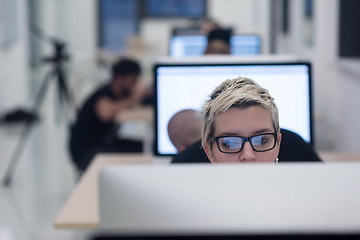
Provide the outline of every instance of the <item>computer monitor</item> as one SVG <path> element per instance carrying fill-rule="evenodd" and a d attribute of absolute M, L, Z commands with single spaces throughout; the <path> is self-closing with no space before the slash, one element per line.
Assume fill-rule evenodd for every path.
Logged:
<path fill-rule="evenodd" d="M 171 57 L 200 56 L 204 54 L 207 43 L 207 40 L 205 36 L 201 35 L 180 35 L 176 36 L 173 36 L 170 41 L 169 46 L 169 54 Z"/>
<path fill-rule="evenodd" d="M 224 80 L 236 78 L 240 76 L 248 77 L 256 81 L 263 87 L 269 90 L 271 95 L 275 98 L 275 103 L 279 109 L 280 121 L 280 127 L 290 130 L 298 134 L 307 142 L 313 144 L 312 131 L 313 133 L 312 115 L 311 72 L 311 63 L 303 62 L 231 63 L 221 63 L 170 63 L 158 64 L 154 66 L 155 101 L 155 140 L 154 153 L 158 156 L 167 156 L 176 154 L 177 151 L 170 141 L 167 130 L 168 123 L 172 116 L 177 112 L 184 109 L 192 109 L 199 110 L 211 92 Z"/>
<path fill-rule="evenodd" d="M 265 237 L 273 235 L 284 235 L 288 238 L 269 238 L 273 239 L 307 239 L 306 235 L 313 236 L 309 239 L 344 239 L 338 238 L 315 238 L 316 234 L 327 234 L 335 236 L 339 234 L 360 234 L 360 188 L 358 187 L 360 167 L 359 163 L 348 163 L 326 164 L 318 163 L 252 164 L 248 164 L 192 164 L 170 165 L 166 164 L 140 165 L 108 165 L 101 170 L 99 178 L 99 216 L 101 228 L 116 230 L 121 235 L 129 236 L 133 235 L 142 236 L 188 236 L 192 235 L 214 237 L 219 236 L 235 236 L 250 235 L 263 237 L 249 239 L 270 239 Z"/>
<path fill-rule="evenodd" d="M 204 54 L 207 44 L 207 40 L 206 36 L 202 35 L 188 35 L 175 35 L 170 39 L 169 48 L 169 55 L 172 57 L 181 57 L 200 56 Z M 254 34 L 234 35 L 230 38 L 231 55 L 257 55 L 261 54 L 262 50 L 261 36 Z"/>
<path fill-rule="evenodd" d="M 261 54 L 262 50 L 262 46 L 261 37 L 258 35 L 252 34 L 254 35 L 234 35 L 230 38 L 231 54 L 234 55 L 257 55 Z"/>

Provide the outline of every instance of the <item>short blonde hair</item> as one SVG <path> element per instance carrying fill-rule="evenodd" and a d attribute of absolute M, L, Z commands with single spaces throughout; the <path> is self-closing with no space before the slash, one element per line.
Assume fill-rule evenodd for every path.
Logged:
<path fill-rule="evenodd" d="M 214 135 L 215 129 L 215 125 L 214 125 L 216 116 L 234 107 L 244 109 L 253 106 L 261 106 L 268 110 L 271 114 L 273 125 L 276 132 L 280 133 L 278 109 L 274 102 L 274 98 L 272 98 L 267 89 L 263 88 L 251 79 L 243 77 L 239 77 L 231 80 L 227 80 L 220 84 L 210 95 L 208 100 L 204 104 L 202 108 L 201 114 L 203 118 L 202 145 L 204 146 L 208 139 Z"/>

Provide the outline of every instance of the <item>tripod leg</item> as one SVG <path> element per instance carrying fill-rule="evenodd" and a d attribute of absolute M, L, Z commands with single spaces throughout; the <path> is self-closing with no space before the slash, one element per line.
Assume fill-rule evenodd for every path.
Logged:
<path fill-rule="evenodd" d="M 69 122 L 73 121 L 75 116 L 76 116 L 78 110 L 76 106 L 73 94 L 68 84 L 67 77 L 66 73 L 64 71 L 63 66 L 61 62 L 60 62 L 55 65 L 54 77 L 58 87 L 58 91 L 59 107 L 60 107 L 63 114 L 62 115 L 63 119 L 64 119 Z"/>
<path fill-rule="evenodd" d="M 25 143 L 28 136 L 31 130 L 32 125 L 34 121 L 28 120 L 25 124 L 21 133 L 20 137 L 18 141 L 15 149 L 12 155 L 8 166 L 5 173 L 3 181 L 3 185 L 7 187 L 11 184 L 12 176 L 12 175 L 19 160 L 23 149 L 24 149 Z"/>
<path fill-rule="evenodd" d="M 13 173 L 18 162 L 21 156 L 21 154 L 24 148 L 26 140 L 30 132 L 33 125 L 33 121 L 31 120 L 27 120 L 20 135 L 20 137 L 18 141 L 15 149 L 12 155 L 8 166 L 5 172 L 5 174 L 3 180 L 3 185 L 7 187 L 10 186 L 12 178 Z M 49 83 L 53 74 L 53 72 L 49 72 L 46 76 L 41 86 L 32 108 L 32 113 L 36 114 L 41 105 L 42 101 L 44 97 Z"/>
<path fill-rule="evenodd" d="M 75 106 L 75 103 L 73 95 L 68 85 L 67 81 L 66 76 L 63 69 L 61 64 L 59 63 L 56 69 L 55 75 L 57 75 L 57 79 L 59 94 L 59 99 L 61 103 L 65 104 L 65 103 L 73 107 Z"/>

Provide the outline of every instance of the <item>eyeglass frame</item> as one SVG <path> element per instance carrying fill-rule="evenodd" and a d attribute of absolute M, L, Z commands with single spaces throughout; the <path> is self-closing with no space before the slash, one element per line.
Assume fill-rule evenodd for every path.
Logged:
<path fill-rule="evenodd" d="M 251 136 L 247 137 L 238 136 L 232 135 L 221 136 L 215 137 L 209 137 L 208 142 L 212 143 L 216 142 L 218 144 L 216 144 L 218 148 L 219 151 L 226 154 L 234 154 L 238 153 L 242 151 L 244 147 L 246 142 L 249 142 L 250 144 L 250 145 L 255 152 L 266 152 L 271 150 L 275 148 L 277 142 L 277 138 L 278 134 L 275 132 L 273 133 L 264 133 Z M 225 152 L 220 149 L 219 143 L 219 139 L 224 138 L 226 137 L 234 137 L 241 138 L 243 141 L 242 145 L 239 151 L 233 152 Z M 275 139 L 274 144 L 270 149 L 260 151 L 255 149 L 251 141 L 252 138 L 259 136 L 261 136 L 262 135 L 273 135 Z"/>

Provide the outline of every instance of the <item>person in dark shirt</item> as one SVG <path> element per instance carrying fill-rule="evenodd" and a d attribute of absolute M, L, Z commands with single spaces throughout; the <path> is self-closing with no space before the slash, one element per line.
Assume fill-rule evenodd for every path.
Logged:
<path fill-rule="evenodd" d="M 174 146 L 178 152 L 181 152 L 190 146 L 201 138 L 201 119 L 200 114 L 198 111 L 191 109 L 183 109 L 172 116 L 168 123 L 168 134 L 171 141 Z"/>
<path fill-rule="evenodd" d="M 121 59 L 112 66 L 112 78 L 109 84 L 100 87 L 86 100 L 79 112 L 75 123 L 71 129 L 70 139 L 69 143 L 71 157 L 74 163 L 80 172 L 84 171 L 90 163 L 95 155 L 100 152 L 142 152 L 142 142 L 119 139 L 116 136 L 116 129 L 117 125 L 114 121 L 115 114 L 139 104 L 143 98 L 144 94 L 144 90 L 139 86 L 138 82 L 141 72 L 140 65 L 135 61 L 128 59 Z"/>
<path fill-rule="evenodd" d="M 206 162 L 210 163 L 206 156 L 206 155 L 202 148 L 201 143 L 201 123 L 202 123 L 200 114 L 198 111 L 191 109 L 183 109 L 173 115 L 169 121 L 168 126 L 168 134 L 171 141 L 178 153 L 172 158 L 172 163 L 181 163 L 202 162 Z"/>

